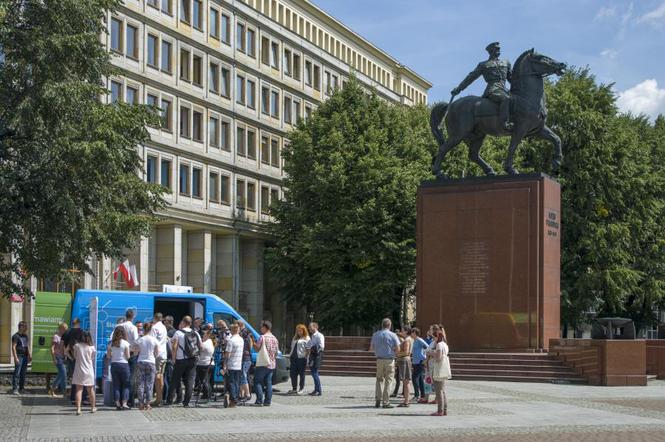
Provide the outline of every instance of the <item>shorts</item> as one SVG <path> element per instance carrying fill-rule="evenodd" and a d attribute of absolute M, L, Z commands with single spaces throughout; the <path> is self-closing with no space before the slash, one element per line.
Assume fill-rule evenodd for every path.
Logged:
<path fill-rule="evenodd" d="M 248 385 L 248 374 L 252 363 L 251 360 L 247 360 L 249 361 L 243 361 L 242 364 L 240 380 L 240 385 Z"/>
<path fill-rule="evenodd" d="M 166 361 L 165 359 L 158 356 L 155 359 L 155 364 L 156 374 L 159 375 L 163 375 L 165 371 Z"/>
<path fill-rule="evenodd" d="M 412 365 L 410 359 L 405 358 L 403 359 L 398 359 L 397 362 L 400 380 L 411 380 L 412 374 Z"/>

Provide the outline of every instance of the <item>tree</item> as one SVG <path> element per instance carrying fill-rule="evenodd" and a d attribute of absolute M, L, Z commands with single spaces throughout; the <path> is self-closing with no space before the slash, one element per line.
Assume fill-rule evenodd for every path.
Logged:
<path fill-rule="evenodd" d="M 114 72 L 108 55 L 99 39 L 106 31 L 104 25 L 107 12 L 119 6 L 118 0 L 70 0 L 48 1 L 26 0 L 0 0 L 0 179 L 0 291 L 6 296 L 12 293 L 30 294 L 17 280 L 27 275 L 39 277 L 57 277 L 69 268 L 90 271 L 85 260 L 92 255 L 121 256 L 123 248 L 134 246 L 141 235 L 148 234 L 155 211 L 163 207 L 162 188 L 142 181 L 138 173 L 142 164 L 136 147 L 148 139 L 146 125 L 158 122 L 154 111 L 144 106 L 102 103 L 100 98 L 108 93 L 103 85 L 105 79 Z"/>
<path fill-rule="evenodd" d="M 415 217 L 416 193 L 418 185 L 430 176 L 430 166 L 435 144 L 427 126 L 428 110 L 424 107 L 411 108 L 391 105 L 363 89 L 357 80 L 352 78 L 345 86 L 319 107 L 306 122 L 301 122 L 289 135 L 291 142 L 284 152 L 286 178 L 284 199 L 271 208 L 276 221 L 268 228 L 276 243 L 268 250 L 267 259 L 287 299 L 308 307 L 319 321 L 330 327 L 375 324 L 385 315 L 395 316 L 403 292 L 414 284 L 415 264 Z"/>

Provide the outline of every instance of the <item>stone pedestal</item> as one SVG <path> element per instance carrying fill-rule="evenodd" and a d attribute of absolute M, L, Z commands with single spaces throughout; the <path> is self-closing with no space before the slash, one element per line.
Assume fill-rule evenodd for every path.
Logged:
<path fill-rule="evenodd" d="M 452 351 L 541 351 L 547 349 L 549 340 L 560 336 L 560 185 L 544 174 L 432 181 L 421 185 L 418 192 L 417 251 L 417 323 L 423 329 L 434 323 L 444 324 Z"/>

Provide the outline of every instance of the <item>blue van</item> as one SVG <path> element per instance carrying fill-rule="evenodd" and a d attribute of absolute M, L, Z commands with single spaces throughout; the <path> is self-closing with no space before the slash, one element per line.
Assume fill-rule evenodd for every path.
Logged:
<path fill-rule="evenodd" d="M 79 318 L 82 329 L 90 330 L 97 350 L 96 376 L 99 381 L 103 374 L 103 361 L 111 335 L 118 319 L 124 316 L 128 308 L 136 311 L 135 321 L 151 322 L 155 312 L 173 316 L 175 325 L 179 324 L 182 317 L 188 315 L 193 318 L 200 317 L 206 322 L 214 324 L 222 318 L 228 325 L 237 320 L 242 320 L 257 341 L 260 334 L 226 302 L 213 294 L 173 293 L 129 291 L 92 290 L 78 289 L 71 310 L 71 319 Z M 277 368 L 273 377 L 273 384 L 285 382 L 289 379 L 286 359 L 280 352 L 277 357 Z M 223 379 L 221 373 L 215 369 L 215 381 L 220 383 Z M 252 349 L 252 363 L 256 362 L 256 352 Z"/>

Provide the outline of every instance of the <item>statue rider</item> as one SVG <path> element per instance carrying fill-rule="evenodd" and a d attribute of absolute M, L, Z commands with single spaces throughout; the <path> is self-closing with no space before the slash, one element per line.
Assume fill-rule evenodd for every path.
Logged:
<path fill-rule="evenodd" d="M 510 120 L 510 93 L 506 86 L 506 80 L 511 81 L 511 66 L 509 61 L 499 59 L 500 55 L 500 46 L 499 42 L 492 42 L 485 48 L 489 55 L 488 60 L 479 63 L 475 69 L 461 82 L 459 86 L 451 91 L 451 95 L 457 95 L 466 88 L 478 78 L 482 76 L 488 84 L 482 96 L 500 105 L 499 110 L 499 118 L 503 123 L 503 127 L 509 131 L 513 129 L 513 124 Z"/>

